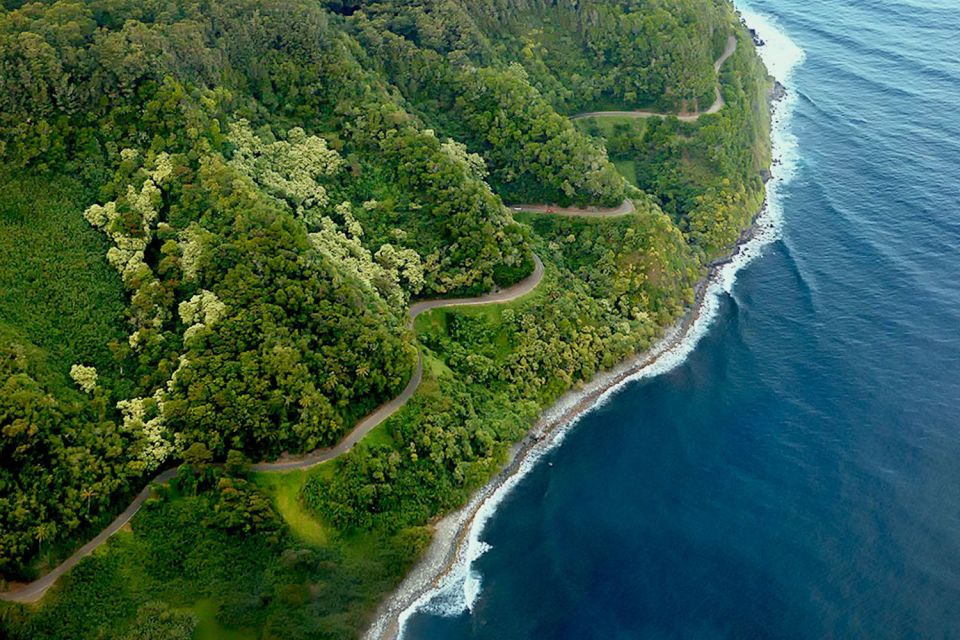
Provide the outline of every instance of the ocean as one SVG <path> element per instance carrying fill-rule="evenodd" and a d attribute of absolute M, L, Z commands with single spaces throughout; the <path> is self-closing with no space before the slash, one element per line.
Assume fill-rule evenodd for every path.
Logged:
<path fill-rule="evenodd" d="M 762 52 L 770 70 L 789 87 L 775 124 L 776 172 L 760 236 L 711 288 L 707 309 L 685 343 L 654 366 L 609 394 L 491 499 L 474 526 L 461 568 L 404 616 L 404 640 L 550 638 L 960 638 L 960 4 L 955 0 L 751 0 L 737 5 L 767 43 Z"/>

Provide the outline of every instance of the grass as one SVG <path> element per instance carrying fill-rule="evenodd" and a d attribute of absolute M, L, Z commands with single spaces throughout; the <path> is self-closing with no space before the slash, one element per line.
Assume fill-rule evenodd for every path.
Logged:
<path fill-rule="evenodd" d="M 637 182 L 636 165 L 634 160 L 618 159 L 619 160 L 611 160 L 618 170 L 627 180 L 632 186 L 637 186 Z"/>
<path fill-rule="evenodd" d="M 191 640 L 256 640 L 257 634 L 253 629 L 231 629 L 224 626 L 216 618 L 219 603 L 213 598 L 198 600 L 192 607 L 183 609 L 194 614 L 197 619 L 197 624 Z"/>
<path fill-rule="evenodd" d="M 429 382 L 444 376 L 454 376 L 453 372 L 445 362 L 441 358 L 437 357 L 431 353 L 424 353 L 425 374 L 429 373 L 429 376 L 425 376 L 424 382 Z"/>
<path fill-rule="evenodd" d="M 258 473 L 253 476 L 254 482 L 273 498 L 275 507 L 295 537 L 312 545 L 322 547 L 330 543 L 330 534 L 326 529 L 303 505 L 300 500 L 301 491 L 309 471 L 296 470 L 283 473 Z M 319 465 L 318 469 L 328 467 L 332 469 L 332 465 Z"/>
<path fill-rule="evenodd" d="M 368 433 L 356 446 L 388 445 L 394 447 L 395 443 L 386 426 L 389 420 L 380 424 Z"/>
<path fill-rule="evenodd" d="M 122 322 L 126 301 L 119 275 L 106 263 L 107 240 L 81 216 L 88 198 L 83 186 L 73 177 L 25 175 L 0 170 L 0 324 L 7 326 L 0 333 L 0 339 L 32 343 L 48 354 L 52 370 L 59 374 L 58 384 L 71 384 L 66 377 L 70 365 L 78 362 L 95 365 L 101 376 L 112 377 L 115 364 L 106 345 L 112 340 L 125 338 Z"/>
<path fill-rule="evenodd" d="M 609 116 L 595 116 L 574 121 L 578 128 L 589 133 L 594 130 L 599 130 L 601 137 L 610 138 L 618 126 L 623 127 L 632 127 L 636 129 L 639 137 L 645 132 L 647 119 L 645 118 L 615 115 Z"/>
<path fill-rule="evenodd" d="M 206 497 L 171 495 L 164 501 L 147 505 L 134 519 L 131 531 L 121 531 L 59 581 L 41 601 L 34 605 L 0 604 L 0 637 L 15 640 L 73 640 L 77 638 L 123 638 L 132 628 L 139 609 L 149 602 L 165 602 L 173 610 L 192 613 L 199 623 L 190 640 L 294 640 L 314 638 L 349 639 L 365 627 L 384 593 L 395 587 L 430 540 L 426 527 L 394 534 L 375 532 L 333 534 L 299 510 L 298 487 L 308 472 L 256 476 L 256 481 L 275 497 L 288 529 L 278 533 L 228 533 L 203 525 L 213 506 Z M 321 465 L 308 473 L 326 473 L 333 465 Z"/>

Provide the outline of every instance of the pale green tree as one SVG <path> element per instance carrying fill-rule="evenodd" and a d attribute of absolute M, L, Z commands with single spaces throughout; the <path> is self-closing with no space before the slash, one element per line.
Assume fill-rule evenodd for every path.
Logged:
<path fill-rule="evenodd" d="M 98 375 L 95 367 L 78 364 L 74 364 L 70 370 L 70 376 L 85 393 L 92 393 L 97 386 Z"/>

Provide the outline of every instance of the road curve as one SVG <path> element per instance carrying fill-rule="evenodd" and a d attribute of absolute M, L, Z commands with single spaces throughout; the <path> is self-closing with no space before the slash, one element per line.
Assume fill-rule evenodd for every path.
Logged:
<path fill-rule="evenodd" d="M 262 472 L 271 472 L 310 468 L 333 459 L 348 451 L 367 434 L 401 408 L 413 395 L 421 382 L 423 370 L 422 358 L 418 356 L 418 361 L 414 372 L 405 388 L 398 396 L 384 404 L 363 419 L 333 448 L 321 449 L 299 456 L 292 456 L 273 462 L 265 462 L 252 465 L 252 470 Z M 521 281 L 505 289 L 498 289 L 479 296 L 466 298 L 424 300 L 411 305 L 409 312 L 411 326 L 416 317 L 429 310 L 444 307 L 477 305 L 509 302 L 532 292 L 542 280 L 544 273 L 544 266 L 538 255 L 534 254 L 535 267 L 532 273 Z"/>
<path fill-rule="evenodd" d="M 422 380 L 423 368 L 422 357 L 418 356 L 416 367 L 407 385 L 399 395 L 381 406 L 363 419 L 334 447 L 318 450 L 299 456 L 292 456 L 273 462 L 263 462 L 252 465 L 252 470 L 262 472 L 274 472 L 298 469 L 306 469 L 331 460 L 347 452 L 368 433 L 395 413 L 412 397 Z M 177 468 L 163 471 L 153 478 L 140 492 L 126 509 L 95 537 L 46 575 L 14 590 L 0 593 L 0 600 L 23 603 L 37 602 L 58 578 L 70 570 L 82 559 L 104 543 L 131 520 L 152 492 L 152 485 L 165 483 L 177 476 Z M 540 257 L 534 254 L 535 267 L 533 272 L 521 281 L 505 289 L 498 289 L 477 297 L 427 300 L 413 304 L 409 311 L 411 325 L 418 315 L 435 308 L 509 302 L 532 292 L 543 279 L 544 267 Z"/>
<path fill-rule="evenodd" d="M 299 469 L 307 469 L 331 460 L 347 452 L 368 433 L 395 413 L 412 397 L 422 380 L 423 370 L 422 356 L 418 356 L 416 367 L 407 385 L 399 395 L 381 406 L 364 418 L 334 447 L 318 450 L 299 456 L 291 456 L 272 462 L 263 462 L 252 465 L 252 470 L 260 472 L 275 472 Z M 23 603 L 37 602 L 58 579 L 105 542 L 131 520 L 152 492 L 152 485 L 165 483 L 176 477 L 177 468 L 160 472 L 138 494 L 128 507 L 96 536 L 46 575 L 12 591 L 0 592 L 0 600 Z M 543 279 L 544 268 L 539 256 L 534 254 L 535 268 L 531 275 L 509 288 L 470 298 L 424 300 L 411 305 L 409 312 L 411 325 L 418 315 L 430 310 L 443 307 L 491 304 L 512 301 L 533 291 Z M 615 217 L 632 213 L 636 210 L 632 201 L 626 199 L 620 206 L 609 208 L 593 207 L 583 208 L 528 204 L 507 205 L 512 211 L 543 213 L 583 217 Z M 674 115 L 649 111 L 597 111 L 572 115 L 572 120 L 598 116 L 663 117 Z M 700 113 L 676 115 L 680 120 L 694 121 L 704 114 L 716 113 L 725 105 L 718 84 L 715 88 L 716 100 L 710 108 Z M 716 73 L 736 49 L 737 43 L 735 36 L 729 36 L 725 50 L 714 64 Z"/>
<path fill-rule="evenodd" d="M 577 217 L 616 217 L 634 213 L 636 209 L 634 203 L 627 198 L 620 206 L 607 208 L 599 207 L 588 207 L 584 208 L 572 207 L 561 207 L 549 205 L 523 204 L 515 204 L 505 205 L 514 212 L 523 212 L 544 213 Z"/>
<path fill-rule="evenodd" d="M 692 122 L 698 120 L 702 115 L 718 113 L 725 104 L 718 82 L 715 88 L 715 101 L 709 108 L 704 111 L 688 114 L 676 114 L 642 110 L 626 111 L 597 111 L 585 112 L 570 116 L 570 120 L 576 120 L 593 117 L 618 116 L 636 118 L 661 117 L 676 116 L 680 121 Z M 737 40 L 735 35 L 728 36 L 727 44 L 724 51 L 714 64 L 715 72 L 718 73 L 723 64 L 735 51 L 737 47 Z"/>
<path fill-rule="evenodd" d="M 399 395 L 381 406 L 363 419 L 334 447 L 316 450 L 301 456 L 293 456 L 272 462 L 263 462 L 252 465 L 253 471 L 274 472 L 309 468 L 333 459 L 347 452 L 368 433 L 395 413 L 412 397 L 422 380 L 423 368 L 422 357 L 418 356 L 416 367 L 407 385 Z M 152 485 L 165 483 L 177 476 L 177 468 L 160 472 L 138 494 L 128 507 L 95 537 L 46 575 L 12 591 L 0 592 L 0 600 L 23 603 L 37 602 L 58 579 L 105 542 L 131 520 L 152 492 Z M 533 291 L 541 282 L 544 274 L 544 267 L 540 258 L 534 253 L 535 269 L 528 277 L 509 288 L 470 298 L 424 300 L 411 306 L 409 312 L 411 325 L 418 315 L 435 308 L 500 303 L 512 301 Z M 629 199 L 617 207 L 609 208 L 590 207 L 584 208 L 523 204 L 508 205 L 511 210 L 519 212 L 531 212 L 584 217 L 613 217 L 634 213 L 635 207 Z M 581 113 L 571 117 L 572 120 L 598 116 L 663 117 L 674 115 L 649 111 L 598 111 Z M 716 101 L 704 112 L 676 115 L 681 121 L 696 121 L 701 115 L 716 113 L 725 105 L 718 84 L 715 88 Z M 725 50 L 714 64 L 716 73 L 736 49 L 737 43 L 735 36 L 729 36 Z"/>

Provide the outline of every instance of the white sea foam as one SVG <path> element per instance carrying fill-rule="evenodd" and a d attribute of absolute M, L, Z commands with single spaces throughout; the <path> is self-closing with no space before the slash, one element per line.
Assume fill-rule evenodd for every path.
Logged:
<path fill-rule="evenodd" d="M 796 140 L 788 128 L 796 96 L 788 91 L 786 97 L 776 104 L 772 117 L 773 177 L 767 184 L 766 206 L 757 220 L 755 233 L 730 262 L 722 266 L 708 285 L 700 314 L 683 339 L 675 343 L 668 335 L 661 343 L 669 345 L 652 362 L 603 392 L 592 407 L 601 406 L 630 382 L 657 376 L 670 371 L 684 361 L 707 331 L 715 316 L 722 295 L 730 293 L 736 281 L 737 272 L 762 254 L 763 248 L 780 237 L 782 221 L 782 188 L 793 178 L 798 157 Z M 416 611 L 445 616 L 456 616 L 472 609 L 481 591 L 481 575 L 473 566 L 475 561 L 492 547 L 480 539 L 486 524 L 504 499 L 545 454 L 560 444 L 566 435 L 579 420 L 579 416 L 551 433 L 528 450 L 514 473 L 499 483 L 482 490 L 461 513 L 467 518 L 473 514 L 463 542 L 457 547 L 455 560 L 449 570 L 432 589 L 426 591 L 398 616 L 400 638 L 407 622 Z M 788 87 L 792 71 L 803 61 L 804 53 L 769 17 L 757 13 L 738 2 L 742 16 L 765 43 L 759 51 L 770 73 Z M 569 410 L 577 399 L 572 396 L 566 403 L 556 406 L 551 413 L 559 416 Z"/>

